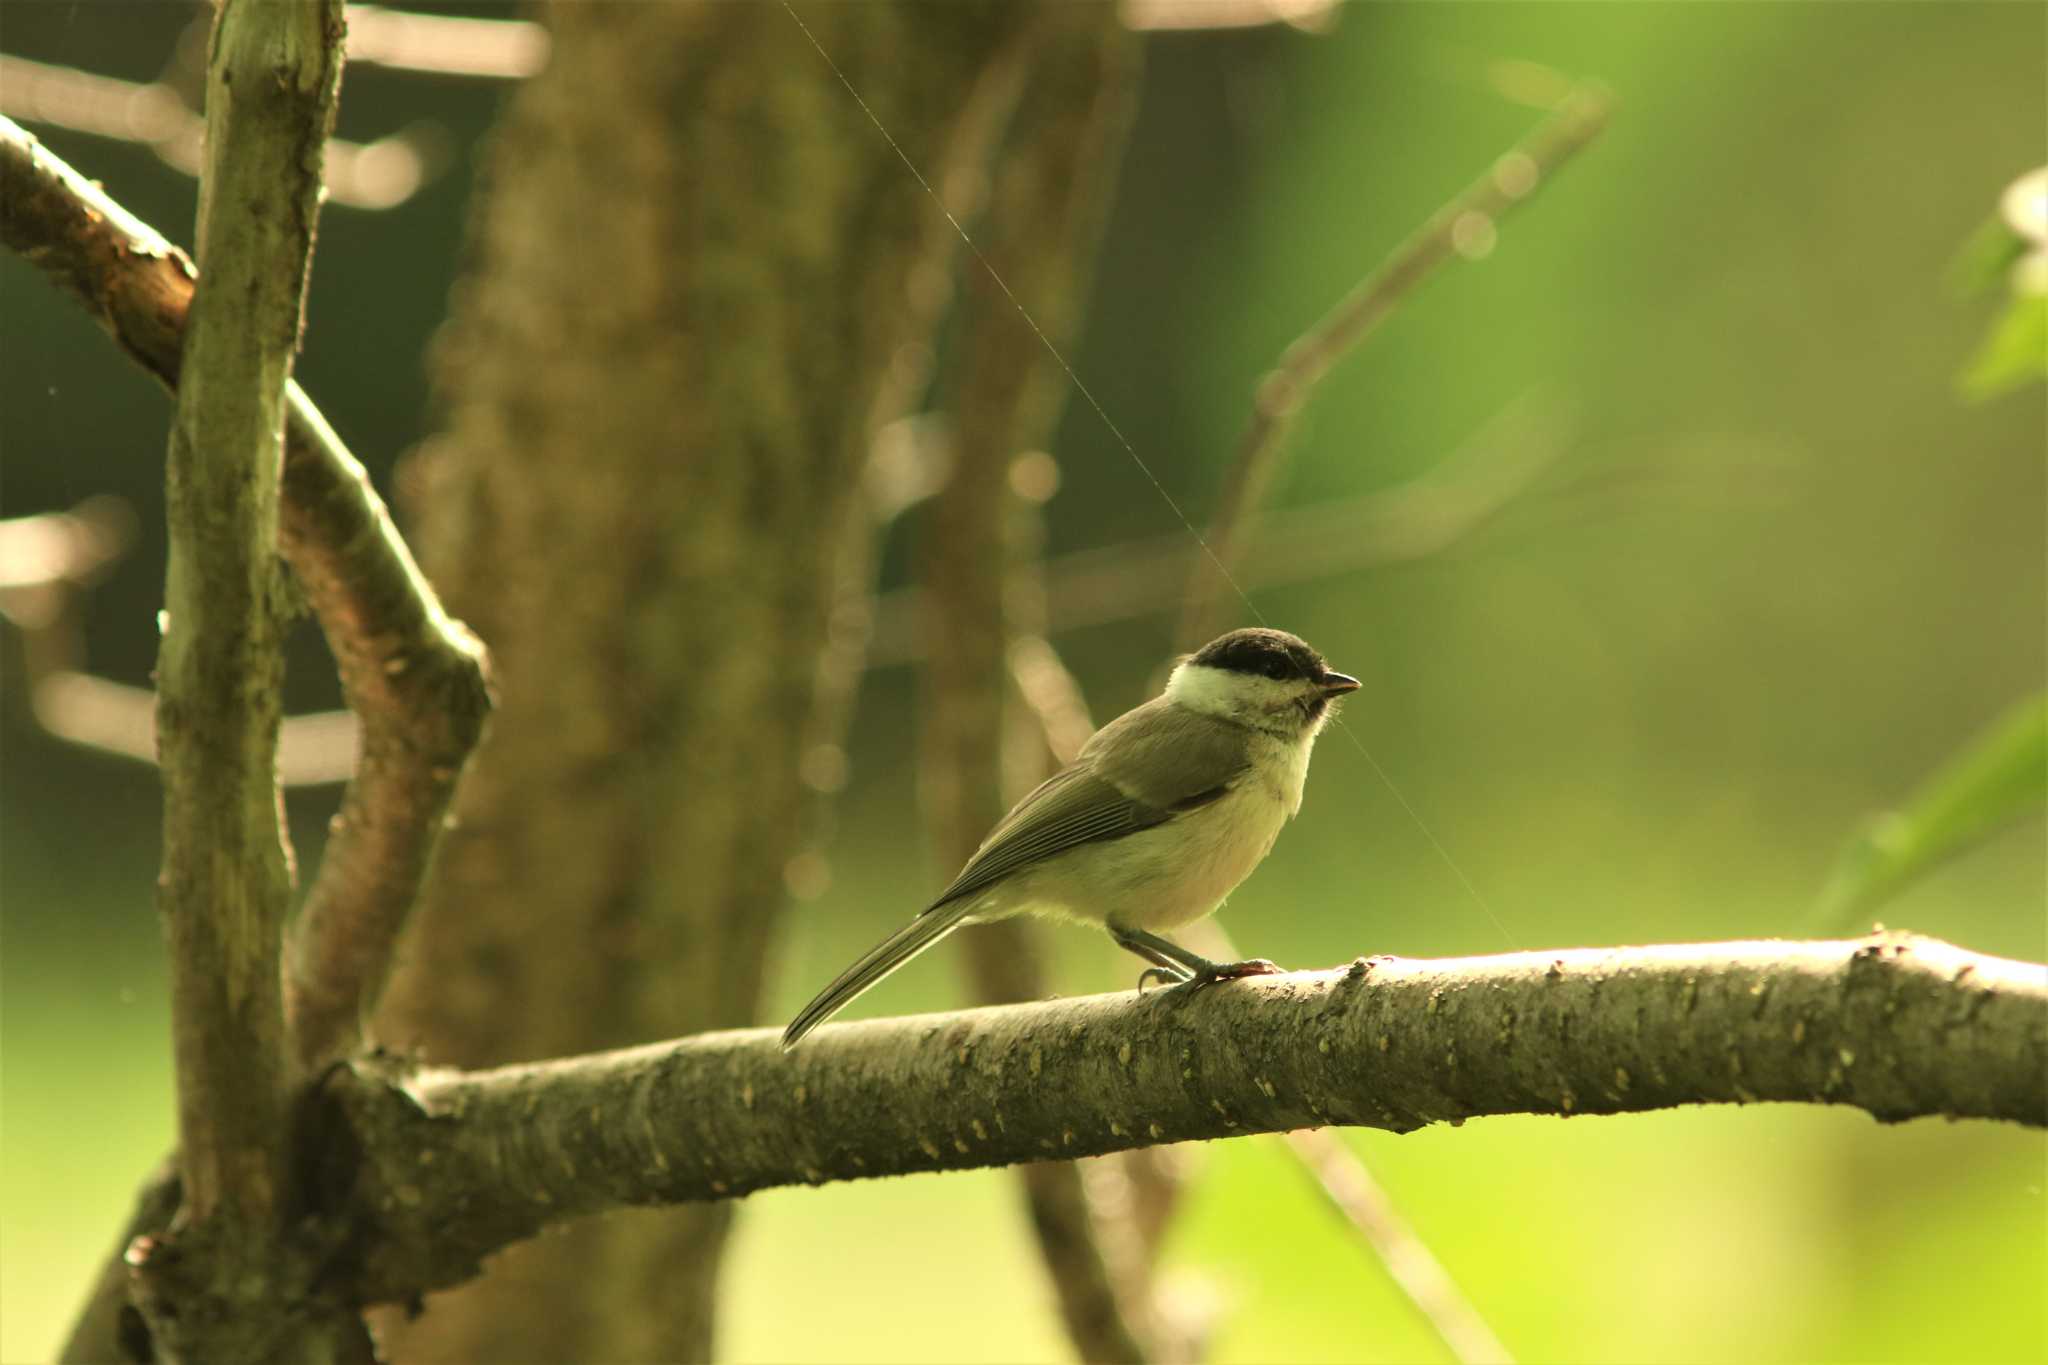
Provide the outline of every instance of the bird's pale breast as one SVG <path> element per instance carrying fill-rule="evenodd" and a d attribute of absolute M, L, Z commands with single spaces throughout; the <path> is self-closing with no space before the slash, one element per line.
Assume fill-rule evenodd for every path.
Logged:
<path fill-rule="evenodd" d="M 1266 857 L 1288 819 L 1299 809 L 1308 758 L 1308 747 L 1272 741 L 1276 750 L 1247 777 L 1221 798 L 1160 827 L 1123 838 L 1076 847 L 993 887 L 969 918 L 987 921 L 1029 909 L 1085 921 L 1163 933 L 1179 928 L 1209 915 Z"/>

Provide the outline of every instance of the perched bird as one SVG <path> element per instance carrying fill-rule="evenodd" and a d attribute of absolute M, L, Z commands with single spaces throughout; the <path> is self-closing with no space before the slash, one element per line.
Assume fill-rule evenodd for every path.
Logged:
<path fill-rule="evenodd" d="M 1336 698 L 1359 688 L 1357 679 L 1330 670 L 1320 654 L 1296 636 L 1274 629 L 1242 629 L 1224 635 L 1174 667 L 1163 693 L 1097 730 L 1073 761 L 1024 798 L 999 822 L 951 884 L 919 915 L 843 971 L 789 1023 L 782 1040 L 787 1049 L 873 985 L 956 928 L 1027 912 L 1102 924 L 1116 942 L 1152 965 L 1139 978 L 1201 985 L 1280 970 L 1268 960 L 1213 963 L 1159 936 L 1208 916 L 1270 851 L 1284 823 L 1299 811 L 1312 746 Z"/>

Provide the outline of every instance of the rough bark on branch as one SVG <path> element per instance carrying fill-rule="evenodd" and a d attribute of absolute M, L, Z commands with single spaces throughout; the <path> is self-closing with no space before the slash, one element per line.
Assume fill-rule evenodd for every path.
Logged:
<path fill-rule="evenodd" d="M 420 1069 L 388 1060 L 360 1062 L 328 1086 L 355 1173 L 356 1293 L 367 1300 L 402 1298 L 465 1278 L 491 1252 L 565 1219 L 624 1206 L 727 1199 L 774 1186 L 990 1166 L 1328 1124 L 1402 1131 L 1496 1113 L 1605 1114 L 1705 1103 L 1798 1102 L 1853 1105 L 1886 1122 L 1933 1115 L 2048 1125 L 2048 967 L 1987 957 L 1935 940 L 1886 933 L 1862 939 L 1579 949 L 1445 960 L 1358 959 L 1349 968 L 1260 978 L 1203 991 L 1128 993 L 833 1026 L 788 1055 L 771 1029 L 720 1032 L 617 1052 L 474 1072 Z"/>
<path fill-rule="evenodd" d="M 362 1021 L 375 1007 L 430 865 L 456 785 L 483 732 L 492 704 L 485 649 L 462 622 L 448 615 L 414 560 L 364 470 L 333 435 L 312 403 L 294 385 L 282 482 L 279 544 L 334 654 L 345 700 L 360 722 L 355 768 L 329 832 L 320 868 L 292 926 L 285 964 L 285 1010 L 299 1060 L 309 1068 L 359 1045 Z"/>
<path fill-rule="evenodd" d="M 330 1359 L 363 1332 L 353 1316 L 296 1301 L 304 1270 L 279 1239 L 299 1192 L 289 1157 L 292 1097 L 299 1078 L 285 1025 L 278 961 L 291 880 L 275 772 L 283 668 L 281 599 L 275 548 L 286 405 L 321 194 L 321 146 L 331 125 L 340 76 L 342 26 L 339 0 L 270 5 L 231 0 L 219 9 L 209 42 L 207 143 L 196 236 L 205 275 L 190 304 L 167 465 L 168 562 L 158 675 L 158 740 L 164 792 L 163 853 L 157 893 L 168 945 L 184 1205 L 166 1237 L 140 1236 L 128 1248 L 134 1298 L 162 1360 Z"/>

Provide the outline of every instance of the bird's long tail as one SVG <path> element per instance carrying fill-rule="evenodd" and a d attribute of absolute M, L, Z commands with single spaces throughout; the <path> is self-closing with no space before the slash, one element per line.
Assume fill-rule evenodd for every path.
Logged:
<path fill-rule="evenodd" d="M 961 925 L 966 916 L 966 905 L 955 903 L 929 909 L 864 954 L 823 989 L 790 1023 L 781 1038 L 784 1050 L 794 1047 L 803 1037 L 871 987 Z"/>

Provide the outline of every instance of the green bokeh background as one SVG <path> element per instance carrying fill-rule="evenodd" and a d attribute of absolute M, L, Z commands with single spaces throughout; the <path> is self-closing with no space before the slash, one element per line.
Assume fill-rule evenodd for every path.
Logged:
<path fill-rule="evenodd" d="M 2011 178 L 2048 157 L 2048 11 L 2024 4 L 1352 6 L 1327 37 L 1276 31 L 1157 38 L 1076 369 L 1176 500 L 1201 519 L 1261 369 L 1363 271 L 1535 120 L 1487 84 L 1494 61 L 1528 60 L 1608 82 L 1622 102 L 1610 135 L 1509 222 L 1488 261 L 1449 267 L 1318 391 L 1276 500 L 1299 506 L 1388 486 L 1427 468 L 1536 384 L 1573 414 L 1561 465 L 1494 525 L 1428 561 L 1254 595 L 1248 611 L 1306 634 L 1366 685 L 1318 755 L 1305 814 L 1224 916 L 1243 948 L 1296 965 L 1555 945 L 1804 934 L 1831 859 L 1861 817 L 1895 800 L 2048 672 L 2043 389 L 1965 406 L 1953 388 L 1991 313 L 1948 296 L 1942 271 Z M 1877 1125 L 1854 1112 L 1756 1107 L 1576 1121 L 1506 1120 L 1350 1139 L 1511 1348 L 1526 1360 L 2026 1360 L 2048 1358 L 2048 1143 L 1990 1124 Z M 0 702 L 0 1361 L 45 1359 L 172 1126 L 164 981 L 152 905 L 158 794 L 150 772 L 45 739 L 28 722 L 18 640 L 5 635 Z M 772 1194 L 749 1200 L 730 1263 L 723 1351 L 736 1360 L 1037 1361 L 1067 1354 L 1007 1177 L 984 1173 Z M 363 139 L 424 119 L 447 132 L 448 172 L 398 211 L 325 215 L 301 378 L 381 481 L 429 421 L 421 360 L 453 274 L 475 145 L 497 93 L 362 68 L 347 77 L 342 132 Z M 163 399 L 30 270 L 0 260 L 0 438 L 8 516 L 115 491 L 139 509 L 140 545 L 85 606 L 95 669 L 145 682 L 160 588 Z M 1168 1263 L 1223 1304 L 1218 1361 L 1438 1359 L 1438 1348 L 1273 1142 L 1210 1144 Z M 915 837 L 913 677 L 883 669 L 862 692 L 830 892 L 791 913 L 777 1007 L 789 1005 L 910 910 L 902 888 L 943 880 Z M 2008 956 L 2047 957 L 2048 843 L 2038 818 L 1973 851 L 1886 908 L 1885 920 Z M 1178 518 L 1085 404 L 1075 402 L 1055 444 L 1065 485 L 1047 511 L 1056 552 L 1180 530 Z M 155 76 L 190 11 L 179 5 L 6 3 L 0 49 L 140 80 Z M 189 241 L 192 188 L 138 150 L 40 129 L 58 151 L 172 236 Z M 1166 647 L 1169 622 L 1150 619 L 1060 638 L 1100 717 L 1134 703 Z M 960 990 L 941 951 L 860 1002 L 874 1014 L 955 1004 Z M 1090 934 L 1057 937 L 1067 991 L 1126 987 L 1127 962 Z M 335 703 L 319 645 L 308 635 L 293 673 L 295 709 Z M 334 791 L 291 797 L 301 859 L 312 860 Z M 918 528 L 913 514 L 886 556 L 892 581 Z"/>

